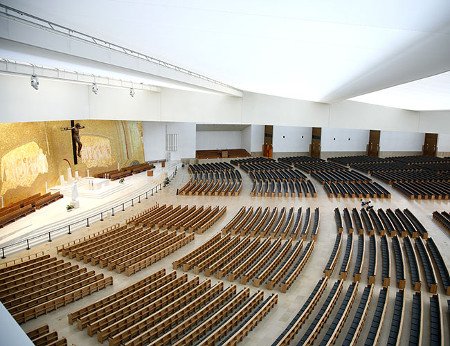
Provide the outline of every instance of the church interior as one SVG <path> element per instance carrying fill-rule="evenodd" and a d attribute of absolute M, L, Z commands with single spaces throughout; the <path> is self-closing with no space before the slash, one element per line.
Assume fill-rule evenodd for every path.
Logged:
<path fill-rule="evenodd" d="M 58 0 L 0 0 L 0 345 L 334 345 L 450 345 L 450 2 L 438 0 L 405 2 L 398 0 L 331 2 L 326 0 L 285 2 L 119 0 L 79 1 Z"/>

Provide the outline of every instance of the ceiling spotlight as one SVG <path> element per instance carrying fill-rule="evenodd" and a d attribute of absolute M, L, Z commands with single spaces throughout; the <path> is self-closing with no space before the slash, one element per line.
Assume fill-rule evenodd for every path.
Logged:
<path fill-rule="evenodd" d="M 129 93 L 131 97 L 134 97 L 135 95 L 135 91 L 133 87 L 131 89 L 130 87 L 130 92 Z"/>
<path fill-rule="evenodd" d="M 98 94 L 98 87 L 96 83 L 95 82 L 92 84 L 92 88 L 91 89 L 94 94 Z"/>
<path fill-rule="evenodd" d="M 39 81 L 37 75 L 33 74 L 31 77 L 31 86 L 36 90 L 40 89 L 39 88 Z"/>

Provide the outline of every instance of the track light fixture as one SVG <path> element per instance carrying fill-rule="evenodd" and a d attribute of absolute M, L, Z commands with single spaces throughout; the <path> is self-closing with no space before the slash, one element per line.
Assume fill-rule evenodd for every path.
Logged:
<path fill-rule="evenodd" d="M 39 88 L 39 81 L 37 75 L 36 75 L 33 73 L 31 77 L 31 86 L 36 90 L 40 89 Z"/>
<path fill-rule="evenodd" d="M 131 97 L 134 97 L 135 95 L 135 91 L 133 87 L 132 88 L 131 86 L 130 91 L 129 93 Z"/>
<path fill-rule="evenodd" d="M 92 85 L 92 88 L 91 89 L 94 94 L 98 94 L 98 87 L 95 81 Z"/>

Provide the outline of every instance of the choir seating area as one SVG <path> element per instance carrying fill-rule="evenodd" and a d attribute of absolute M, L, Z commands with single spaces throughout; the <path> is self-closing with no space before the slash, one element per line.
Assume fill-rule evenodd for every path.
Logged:
<path fill-rule="evenodd" d="M 97 178 L 103 178 L 112 180 L 116 180 L 121 179 L 126 177 L 153 169 L 155 167 L 153 163 L 145 162 L 143 163 L 129 166 L 114 170 L 99 173 L 94 176 Z M 164 162 L 166 161 L 161 161 Z"/>
<path fill-rule="evenodd" d="M 216 149 L 214 150 L 197 150 L 196 153 L 196 158 L 199 159 L 210 159 L 229 158 L 233 158 L 250 157 L 251 155 L 244 149 Z"/>
<path fill-rule="evenodd" d="M 0 208 L 0 228 L 1 228 L 29 214 L 64 197 L 60 192 L 52 193 L 49 192 L 42 195 L 41 193 L 36 194 L 24 199 L 11 204 L 3 208 Z"/>
<path fill-rule="evenodd" d="M 302 156 L 300 157 L 288 157 L 280 158 L 279 161 L 283 162 L 299 169 L 309 174 L 323 185 L 328 197 L 359 198 L 390 198 L 391 194 L 382 186 L 368 177 L 353 170 L 351 170 L 339 163 Z"/>
<path fill-rule="evenodd" d="M 422 156 L 405 156 L 382 158 L 371 158 L 363 156 L 357 156 L 353 157 L 337 157 L 328 159 L 333 162 L 352 167 L 352 168 L 369 174 L 391 185 L 410 199 L 449 199 L 450 193 L 450 158 L 445 158 Z"/>

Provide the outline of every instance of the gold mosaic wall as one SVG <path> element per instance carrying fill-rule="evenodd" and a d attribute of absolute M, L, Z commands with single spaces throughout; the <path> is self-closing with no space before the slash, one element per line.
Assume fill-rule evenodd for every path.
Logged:
<path fill-rule="evenodd" d="M 78 122 L 86 128 L 80 129 L 80 138 L 83 145 L 82 152 L 77 165 L 74 164 L 72 145 L 71 131 L 62 131 L 63 127 L 70 127 L 70 121 L 18 123 L 0 123 L 0 193 L 4 198 L 5 206 L 39 192 L 44 194 L 46 184 L 51 187 L 59 184 L 59 176 L 63 174 L 67 180 L 67 170 L 70 162 L 73 174 L 77 170 L 80 176 L 85 177 L 88 169 L 91 176 L 109 170 L 117 169 L 118 164 L 122 167 L 130 165 L 134 162 L 143 162 L 144 158 L 142 122 L 118 121 L 87 120 Z"/>

